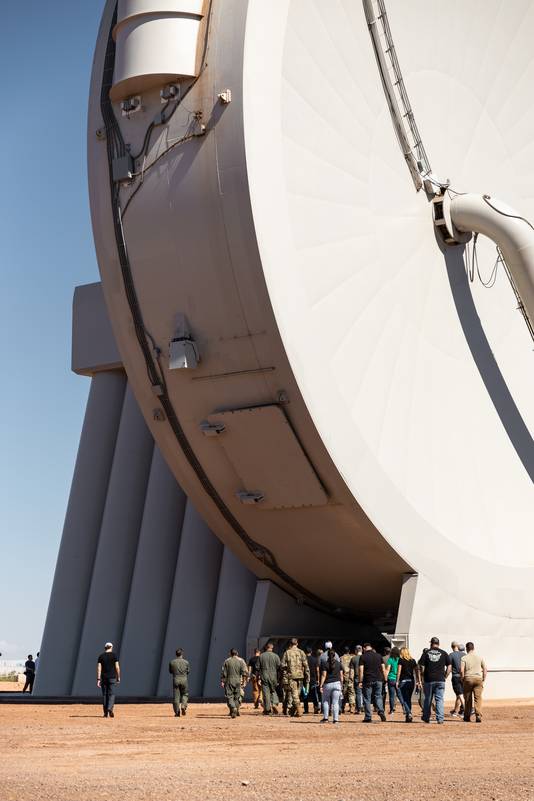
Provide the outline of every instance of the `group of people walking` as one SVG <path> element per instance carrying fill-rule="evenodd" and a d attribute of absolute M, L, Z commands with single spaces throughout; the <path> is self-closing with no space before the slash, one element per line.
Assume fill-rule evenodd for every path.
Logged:
<path fill-rule="evenodd" d="M 389 714 L 394 715 L 398 701 L 408 724 L 413 721 L 412 701 L 415 693 L 419 698 L 422 722 L 429 723 L 433 712 L 438 725 L 445 721 L 444 698 L 446 681 L 452 674 L 452 685 L 456 698 L 451 716 L 462 715 L 465 722 L 471 722 L 473 710 L 477 724 L 482 721 L 482 691 L 487 672 L 485 662 L 476 652 L 473 642 L 462 645 L 453 641 L 450 654 L 440 648 L 439 638 L 433 637 L 417 662 L 407 648 L 385 648 L 381 655 L 370 642 L 353 648 L 346 647 L 341 655 L 336 652 L 331 641 L 327 641 L 324 648 L 313 653 L 311 649 L 302 650 L 296 638 L 292 639 L 281 658 L 274 650 L 274 644 L 268 641 L 262 652 L 257 648 L 248 663 L 233 648 L 222 666 L 220 679 L 231 718 L 239 717 L 246 686 L 251 683 L 253 704 L 256 709 L 263 707 L 264 716 L 283 714 L 298 717 L 309 712 L 310 703 L 315 714 L 322 712 L 321 723 L 339 723 L 340 713 L 363 714 L 363 723 L 371 723 L 375 712 L 383 723 L 387 720 L 384 704 L 389 703 Z M 120 666 L 111 643 L 107 643 L 97 662 L 97 683 L 102 688 L 104 717 L 113 717 L 114 687 L 120 680 Z M 175 658 L 168 664 L 173 684 L 173 710 L 177 717 L 186 715 L 189 697 L 188 687 L 190 667 L 182 649 L 177 649 Z"/>
<path fill-rule="evenodd" d="M 456 699 L 451 716 L 463 715 L 464 722 L 471 722 L 473 705 L 476 723 L 482 722 L 482 689 L 487 673 L 485 662 L 475 651 L 473 642 L 465 647 L 453 641 L 450 654 L 440 648 L 439 638 L 434 637 L 417 662 L 407 648 L 386 648 L 382 655 L 369 643 L 345 649 L 342 655 L 337 654 L 330 640 L 314 654 L 309 648 L 305 653 L 294 638 L 281 658 L 274 651 L 273 643 L 267 643 L 263 652 L 256 651 L 247 666 L 235 649 L 224 663 L 221 676 L 231 717 L 237 717 L 247 681 L 252 683 L 254 707 L 260 707 L 260 690 L 264 715 L 279 715 L 278 706 L 281 698 L 283 714 L 298 717 L 309 712 L 310 702 L 316 715 L 322 710 L 321 723 L 339 723 L 340 712 L 363 714 L 363 723 L 372 723 L 373 710 L 384 723 L 387 719 L 384 707 L 386 698 L 389 703 L 389 714 L 394 715 L 398 700 L 407 724 L 413 721 L 412 701 L 415 693 L 419 695 L 423 722 L 429 723 L 433 712 L 438 725 L 444 722 L 444 698 L 446 681 L 452 673 L 452 684 Z"/>

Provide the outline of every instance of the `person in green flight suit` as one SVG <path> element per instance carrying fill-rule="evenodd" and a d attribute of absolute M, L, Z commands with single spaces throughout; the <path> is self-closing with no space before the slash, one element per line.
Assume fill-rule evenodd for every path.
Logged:
<path fill-rule="evenodd" d="M 248 671 L 244 660 L 238 656 L 238 651 L 231 648 L 230 655 L 223 664 L 221 674 L 221 686 L 224 688 L 230 716 L 234 718 L 240 715 L 239 709 L 241 702 L 241 688 L 248 678 Z"/>
<path fill-rule="evenodd" d="M 277 693 L 277 688 L 279 680 L 281 662 L 279 657 L 273 650 L 274 646 L 272 642 L 268 642 L 263 653 L 259 657 L 261 685 L 263 699 L 263 715 L 278 714 L 278 705 L 279 701 Z"/>
<path fill-rule="evenodd" d="M 173 706 L 175 717 L 186 716 L 188 701 L 188 677 L 190 670 L 189 662 L 183 656 L 183 649 L 176 649 L 176 658 L 169 663 L 169 672 L 173 677 Z"/>

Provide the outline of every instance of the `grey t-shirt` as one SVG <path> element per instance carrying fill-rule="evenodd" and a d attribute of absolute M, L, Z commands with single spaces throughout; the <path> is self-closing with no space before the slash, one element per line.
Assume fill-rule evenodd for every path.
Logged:
<path fill-rule="evenodd" d="M 361 654 L 357 654 L 352 656 L 349 667 L 353 672 L 355 680 L 358 680 L 359 672 L 359 666 Z"/>
<path fill-rule="evenodd" d="M 461 674 L 460 666 L 462 657 L 465 655 L 465 651 L 454 651 L 449 654 L 452 666 L 452 676 L 460 676 Z"/>

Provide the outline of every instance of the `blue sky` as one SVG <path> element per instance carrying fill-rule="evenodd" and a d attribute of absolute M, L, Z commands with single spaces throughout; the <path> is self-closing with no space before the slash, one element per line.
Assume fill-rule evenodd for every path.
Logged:
<path fill-rule="evenodd" d="M 0 29 L 0 73 L 2 77 L 2 122 L 0 133 L 2 161 L 0 201 L 0 270 L 2 381 L 0 416 L 1 457 L 0 466 L 0 650 L 5 658 L 17 658 L 39 648 L 90 380 L 70 373 L 71 303 L 75 285 L 98 280 L 88 206 L 86 168 L 86 113 L 91 62 L 104 0 L 30 0 L 25 5 L 4 4 Z"/>

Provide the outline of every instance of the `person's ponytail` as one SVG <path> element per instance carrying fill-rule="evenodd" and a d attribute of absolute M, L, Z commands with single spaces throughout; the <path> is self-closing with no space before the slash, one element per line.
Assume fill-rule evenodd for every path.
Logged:
<path fill-rule="evenodd" d="M 333 669 L 336 661 L 336 653 L 333 647 L 328 649 L 328 669 L 331 673 Z"/>

